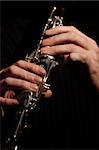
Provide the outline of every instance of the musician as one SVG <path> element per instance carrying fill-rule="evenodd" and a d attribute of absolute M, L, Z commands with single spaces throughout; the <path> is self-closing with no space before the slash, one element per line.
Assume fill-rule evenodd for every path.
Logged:
<path fill-rule="evenodd" d="M 97 108 L 99 101 L 99 55 L 99 47 L 95 40 L 89 37 L 84 33 L 83 33 L 74 26 L 61 26 L 50 29 L 45 32 L 45 38 L 42 43 L 41 54 L 49 54 L 55 56 L 59 56 L 63 58 L 63 63 L 60 68 L 56 68 L 56 72 L 52 72 L 52 80 L 53 84 L 51 89 L 43 92 L 45 102 L 41 100 L 39 113 L 38 111 L 35 118 L 35 112 L 34 115 L 34 119 L 32 116 L 33 129 L 31 137 L 28 142 L 26 137 L 26 141 L 24 143 L 27 148 L 32 146 L 40 148 L 44 147 L 51 148 L 55 147 L 58 148 L 65 147 L 65 145 L 68 147 L 97 147 L 97 139 L 91 136 L 96 136 L 95 128 L 96 122 L 93 123 L 93 121 L 96 121 L 94 117 L 95 115 L 97 117 L 98 110 Z M 5 105 L 10 106 L 19 105 L 20 103 L 16 97 L 15 89 L 26 89 L 34 91 L 32 92 L 38 91 L 38 86 L 42 81 L 43 76 L 47 73 L 45 69 L 37 65 L 26 61 L 21 59 L 1 70 L 0 75 L 1 73 L 1 78 L 0 82 L 1 88 L 1 93 L 0 102 L 3 106 Z M 34 141 L 33 145 L 31 146 L 32 140 Z M 68 88 L 70 85 L 71 84 L 71 88 Z"/>

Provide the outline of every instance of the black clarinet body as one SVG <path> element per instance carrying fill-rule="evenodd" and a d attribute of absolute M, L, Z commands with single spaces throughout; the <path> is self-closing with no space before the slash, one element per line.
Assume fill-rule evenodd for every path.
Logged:
<path fill-rule="evenodd" d="M 48 55 L 42 55 L 40 51 L 41 45 L 44 38 L 45 31 L 48 29 L 53 28 L 57 26 L 62 26 L 63 24 L 63 18 L 64 17 L 55 15 L 58 8 L 54 7 L 51 12 L 50 17 L 48 19 L 46 24 L 45 25 L 43 32 L 41 36 L 41 38 L 37 46 L 37 49 L 33 51 L 30 55 L 27 54 L 25 58 L 26 61 L 29 62 L 42 66 L 46 71 L 47 72 L 43 79 L 43 80 L 42 84 L 39 85 L 39 89 L 38 92 L 34 92 L 29 90 L 26 90 L 22 91 L 19 97 L 20 100 L 24 102 L 23 103 L 18 112 L 19 119 L 15 129 L 14 128 L 14 132 L 12 136 L 8 138 L 6 144 L 7 142 L 7 149 L 12 150 L 22 150 L 22 149 L 19 144 L 20 139 L 20 135 L 22 134 L 24 128 L 28 128 L 29 125 L 27 120 L 28 116 L 35 108 L 38 101 L 39 101 L 42 94 L 42 92 L 44 89 L 48 89 L 50 88 L 50 84 L 48 83 L 49 77 L 51 71 L 58 63 L 55 58 L 55 57 Z M 61 15 L 61 12 L 60 13 Z"/>

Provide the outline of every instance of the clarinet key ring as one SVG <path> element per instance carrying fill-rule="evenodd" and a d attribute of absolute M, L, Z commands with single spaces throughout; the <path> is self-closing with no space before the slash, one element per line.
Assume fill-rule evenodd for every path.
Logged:
<path fill-rule="evenodd" d="M 54 56 L 46 55 L 42 55 L 40 51 L 42 42 L 44 38 L 44 35 L 47 29 L 54 28 L 57 26 L 62 26 L 63 24 L 63 16 L 56 15 L 57 13 L 57 9 L 58 8 L 54 7 L 53 8 L 48 19 L 43 31 L 39 42 L 35 51 L 34 49 L 33 52 L 29 55 L 27 54 L 25 58 L 26 61 L 29 62 L 36 64 L 43 67 L 46 71 L 46 75 L 44 76 L 43 81 L 39 86 L 39 88 L 38 92 L 34 92 L 30 90 L 23 90 L 19 96 L 18 94 L 18 99 L 22 101 L 23 101 L 22 107 L 21 105 L 19 109 L 16 113 L 16 120 L 18 120 L 18 121 L 15 128 L 13 133 L 7 140 L 7 149 L 10 150 L 22 150 L 20 143 L 21 137 L 22 134 L 24 129 L 27 128 L 27 130 L 29 126 L 31 126 L 28 121 L 28 119 L 31 113 L 35 108 L 37 103 L 40 99 L 43 91 L 45 90 L 43 89 L 48 89 L 50 88 L 50 84 L 48 82 L 50 75 L 51 70 L 56 66 L 58 65 L 58 63 L 55 58 Z M 61 14 L 62 14 L 61 10 L 60 13 Z M 17 117 L 18 115 L 18 119 Z"/>

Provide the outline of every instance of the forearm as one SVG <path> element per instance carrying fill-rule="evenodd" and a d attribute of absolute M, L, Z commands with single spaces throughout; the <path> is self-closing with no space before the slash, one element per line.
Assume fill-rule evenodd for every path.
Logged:
<path fill-rule="evenodd" d="M 88 66 L 90 75 L 92 82 L 96 88 L 99 93 L 99 65 L 95 59 L 95 57 L 92 59 L 91 59 Z"/>

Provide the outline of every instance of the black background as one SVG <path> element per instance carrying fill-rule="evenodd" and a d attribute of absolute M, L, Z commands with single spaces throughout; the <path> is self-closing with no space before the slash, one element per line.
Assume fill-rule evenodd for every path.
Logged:
<path fill-rule="evenodd" d="M 98 113 L 99 111 L 99 102 L 95 91 L 92 86 L 89 82 L 88 77 L 86 74 L 86 68 L 81 64 L 75 63 L 68 64 L 60 70 L 57 69 L 55 75 L 52 75 L 52 79 L 54 95 L 54 101 L 50 101 L 46 101 L 41 104 L 42 108 L 41 107 L 40 113 L 33 114 L 34 131 L 32 131 L 31 139 L 29 136 L 30 141 L 26 140 L 25 143 L 27 147 L 30 143 L 34 144 L 34 147 L 42 148 L 67 148 L 65 147 L 74 148 L 97 148 L 98 146 L 99 127 L 97 122 L 99 117 Z M 13 63 L 17 60 L 24 55 L 24 51 L 21 50 L 25 48 L 32 48 L 33 44 L 32 42 L 38 39 L 42 28 L 42 24 L 44 24 L 48 17 L 51 7 L 55 5 L 65 7 L 64 18 L 65 19 L 64 24 L 67 25 L 73 25 L 92 38 L 94 38 L 98 44 L 99 38 L 99 2 L 91 1 L 81 1 L 83 2 L 77 1 L 72 1 L 52 2 L 54 1 L 40 2 L 32 1 L 30 2 L 26 1 L 20 2 L 1 2 L 1 27 L 4 32 L 4 34 L 9 33 L 7 38 L 2 42 L 4 43 L 9 40 L 10 34 L 13 35 L 12 46 L 14 42 L 14 47 L 9 48 L 9 47 L 2 46 L 2 67 Z M 24 27 L 24 20 L 32 20 L 30 28 L 26 32 L 25 36 L 20 42 L 19 40 L 21 35 L 16 38 L 18 30 L 13 30 L 12 23 L 15 20 L 21 20 L 20 23 L 22 23 L 22 27 Z M 18 40 L 22 47 L 19 46 L 18 52 L 14 54 L 15 47 Z M 31 142 L 33 137 L 34 143 Z M 9 127 L 5 124 L 6 128 Z M 11 121 L 9 126 L 12 124 Z M 28 138 L 26 134 L 27 140 Z"/>
<path fill-rule="evenodd" d="M 73 24 L 76 26 L 85 26 L 86 29 L 89 24 L 94 25 L 94 26 L 99 24 L 99 2 L 97 1 L 61 1 L 63 2 L 59 1 L 3 1 L 5 2 L 1 2 L 1 26 L 3 26 L 8 23 L 8 22 L 13 20 L 17 18 L 30 18 L 34 20 L 34 22 L 41 24 L 43 23 L 43 21 L 47 20 L 47 18 L 52 7 L 53 6 L 59 6 L 65 7 L 64 17 L 65 21 L 65 25 L 72 24 Z M 96 28 L 92 29 L 91 27 L 92 33 L 93 31 L 92 35 L 94 36 L 93 34 L 96 30 Z M 90 28 L 89 31 L 90 33 Z M 97 37 L 97 34 L 96 35 Z"/>
<path fill-rule="evenodd" d="M 90 37 L 94 39 L 98 44 L 99 38 L 99 33 L 98 35 L 99 28 L 98 30 L 99 22 L 99 2 L 97 1 L 61 1 L 13 1 L 2 1 L 1 4 L 1 26 L 2 30 L 4 33 L 4 35 L 12 33 L 13 35 L 13 37 L 12 38 L 15 42 L 16 43 L 17 42 L 18 44 L 17 44 L 16 44 L 17 49 L 20 49 L 19 47 L 21 47 L 21 49 L 31 49 L 33 48 L 33 45 L 37 45 L 36 41 L 39 39 L 43 28 L 49 16 L 51 10 L 53 6 L 63 7 L 65 8 L 64 15 L 64 25 L 72 25 L 76 27 Z M 28 31 L 26 27 L 25 30 L 26 30 L 23 37 L 21 37 L 21 35 L 17 37 L 14 36 L 15 33 L 17 36 L 17 33 L 19 29 L 13 29 L 12 25 L 9 25 L 13 23 L 12 22 L 16 21 L 16 26 L 17 26 L 18 22 L 20 22 L 16 20 L 20 20 L 21 23 L 20 24 L 21 28 L 24 28 L 26 23 L 30 21 L 31 26 L 28 26 Z M 26 54 L 24 51 L 21 55 L 21 50 L 20 50 L 19 57 L 17 57 L 17 59 L 23 58 L 24 58 Z M 6 52 L 2 52 L 1 54 L 2 62 L 2 67 L 4 67 L 4 63 L 3 56 L 4 56 Z M 8 48 L 2 46 L 3 51 Z M 9 53 L 14 52 L 14 48 L 13 50 L 9 50 Z M 6 63 L 9 64 L 14 63 L 13 61 L 9 62 Z M 22 45 L 18 47 L 17 46 L 19 44 L 19 43 L 18 42 L 22 43 L 20 44 Z M 20 37 L 20 40 L 21 41 L 18 41 L 19 39 L 18 37 Z M 14 27 L 14 28 L 18 28 L 19 27 Z M 16 30 L 16 32 L 14 31 L 12 30 Z M 13 60 L 16 60 L 16 57 L 15 59 Z"/>

